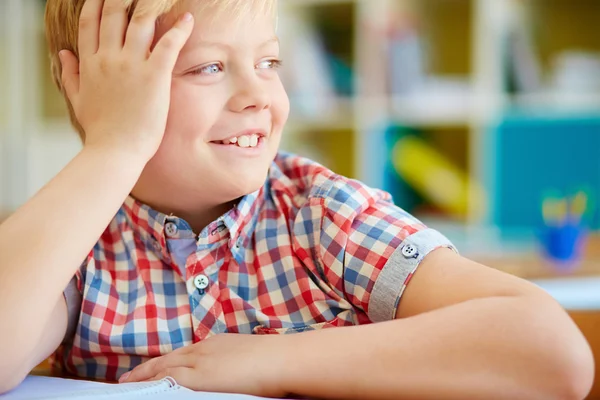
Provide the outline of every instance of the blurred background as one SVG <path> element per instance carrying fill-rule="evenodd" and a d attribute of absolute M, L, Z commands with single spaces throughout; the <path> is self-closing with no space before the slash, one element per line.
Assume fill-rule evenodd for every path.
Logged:
<path fill-rule="evenodd" d="M 282 148 L 313 158 L 335 171 L 391 192 L 397 204 L 448 236 L 466 256 L 544 285 L 570 310 L 600 310 L 600 66 L 600 0 L 280 0 L 279 32 L 284 63 L 281 74 L 293 104 Z M 9 214 L 53 177 L 80 149 L 79 139 L 68 124 L 64 102 L 51 82 L 43 32 L 43 0 L 0 0 L 0 213 Z"/>
<path fill-rule="evenodd" d="M 594 242 L 600 227 L 600 213 L 595 205 L 600 193 L 600 33 L 600 0 L 280 0 L 279 32 L 284 63 L 281 74 L 293 105 L 282 148 L 315 159 L 339 173 L 391 192 L 397 204 L 450 237 L 464 254 L 495 264 L 497 259 L 528 260 L 527 265 L 512 265 L 525 275 L 550 272 L 537 262 L 546 255 L 561 262 L 560 273 L 594 270 Z M 0 213 L 9 214 L 53 177 L 77 153 L 81 144 L 68 123 L 65 103 L 51 81 L 43 30 L 44 0 L 0 0 Z"/>

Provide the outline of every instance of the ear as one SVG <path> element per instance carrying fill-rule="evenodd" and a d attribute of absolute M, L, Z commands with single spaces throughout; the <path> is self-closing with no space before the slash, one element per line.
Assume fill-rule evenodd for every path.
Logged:
<path fill-rule="evenodd" d="M 79 61 L 75 55 L 70 50 L 60 50 L 59 55 L 62 69 L 61 80 L 61 85 L 70 101 L 73 104 L 77 95 L 79 92 Z"/>

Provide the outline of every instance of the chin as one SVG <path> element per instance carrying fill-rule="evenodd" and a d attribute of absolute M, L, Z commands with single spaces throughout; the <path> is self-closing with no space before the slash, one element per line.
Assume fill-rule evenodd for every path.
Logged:
<path fill-rule="evenodd" d="M 233 197 L 231 198 L 238 198 L 254 192 L 260 189 L 264 184 L 266 180 L 269 169 L 257 168 L 252 170 L 247 170 L 240 174 L 238 174 L 230 180 L 228 184 L 230 193 Z"/>

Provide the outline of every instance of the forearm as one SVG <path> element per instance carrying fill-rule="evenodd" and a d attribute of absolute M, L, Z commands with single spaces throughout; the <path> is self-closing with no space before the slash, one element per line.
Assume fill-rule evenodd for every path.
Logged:
<path fill-rule="evenodd" d="M 283 379 L 284 389 L 292 393 L 325 398 L 392 399 L 566 399 L 578 398 L 581 391 L 586 391 L 576 381 L 589 382 L 590 360 L 589 347 L 578 330 L 566 314 L 552 301 L 519 297 L 497 297 L 469 301 L 406 319 L 365 326 L 318 331 L 284 338 L 291 351 Z"/>
<path fill-rule="evenodd" d="M 11 329 L 0 329 L 0 343 L 3 359 L 19 358 L 43 337 L 40 331 L 44 326 L 67 284 L 92 248 L 134 185 L 141 171 L 143 163 L 133 163 L 124 152 L 85 148 L 49 183 L 0 226 L 0 322 Z"/>

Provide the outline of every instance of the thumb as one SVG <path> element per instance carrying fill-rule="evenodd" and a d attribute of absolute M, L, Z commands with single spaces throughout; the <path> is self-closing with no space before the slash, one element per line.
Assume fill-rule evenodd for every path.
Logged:
<path fill-rule="evenodd" d="M 79 62 L 76 56 L 70 50 L 61 50 L 58 55 L 61 63 L 62 71 L 61 79 L 62 85 L 70 101 L 73 102 L 75 97 L 79 91 Z"/>

